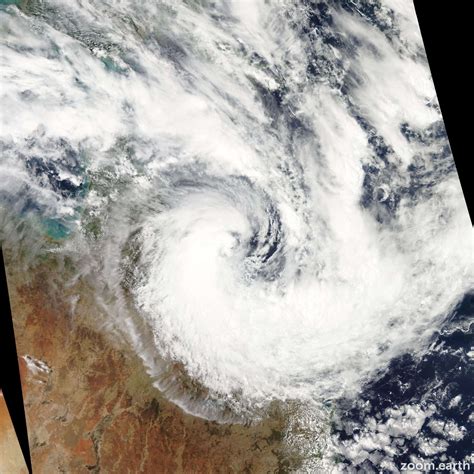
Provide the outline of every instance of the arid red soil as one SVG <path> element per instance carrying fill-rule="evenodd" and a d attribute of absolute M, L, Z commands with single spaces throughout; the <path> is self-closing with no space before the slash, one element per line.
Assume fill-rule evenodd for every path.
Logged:
<path fill-rule="evenodd" d="M 47 474 L 55 472 L 70 473 L 252 473 L 287 472 L 287 462 L 282 450 L 283 422 L 277 418 L 251 426 L 218 424 L 185 414 L 181 409 L 168 401 L 152 386 L 139 358 L 126 349 L 118 346 L 109 339 L 107 334 L 99 331 L 95 322 L 99 317 L 99 311 L 88 301 L 86 285 L 81 286 L 81 298 L 74 315 L 70 311 L 67 294 L 60 282 L 53 285 L 47 267 L 36 270 L 28 283 L 21 280 L 21 274 L 8 271 L 18 353 L 21 361 L 24 382 L 25 404 L 34 472 Z"/>

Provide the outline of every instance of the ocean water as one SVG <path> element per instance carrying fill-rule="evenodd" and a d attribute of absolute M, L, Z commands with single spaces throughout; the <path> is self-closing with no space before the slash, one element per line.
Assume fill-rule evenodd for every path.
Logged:
<path fill-rule="evenodd" d="M 472 230 L 434 90 L 412 4 L 402 0 L 368 1 L 246 1 L 31 0 L 0 5 L 2 89 L 0 188 L 1 240 L 7 247 L 26 252 L 32 265 L 40 255 L 50 252 L 74 262 L 78 276 L 91 280 L 98 303 L 108 314 L 104 327 L 122 337 L 142 358 L 156 387 L 190 414 L 224 422 L 247 422 L 264 418 L 274 402 L 300 407 L 288 423 L 287 444 L 303 454 L 302 470 L 397 471 L 404 459 L 462 460 L 468 455 L 470 335 L 473 281 Z"/>

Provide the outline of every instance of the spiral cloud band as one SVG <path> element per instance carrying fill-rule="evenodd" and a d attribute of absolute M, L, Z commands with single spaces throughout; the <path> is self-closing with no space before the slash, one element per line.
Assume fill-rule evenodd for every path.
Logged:
<path fill-rule="evenodd" d="M 411 3 L 387 0 L 368 11 L 354 9 L 345 2 L 215 1 L 52 1 L 35 4 L 31 13 L 8 7 L 1 15 L 1 28 L 5 32 L 2 99 L 9 117 L 1 132 L 0 192 L 5 239 L 28 242 L 25 228 L 14 223 L 27 221 L 34 232 L 53 235 L 55 250 L 73 259 L 80 275 L 94 280 L 98 298 L 108 310 L 111 329 L 127 335 L 161 389 L 189 411 L 218 419 L 228 410 L 235 416 L 259 411 L 275 400 L 300 400 L 313 403 L 356 393 L 365 382 L 386 368 L 390 360 L 406 352 L 422 352 L 451 309 L 472 285 L 472 236 L 467 212 L 447 141 Z M 41 252 L 51 244 L 51 239 L 31 251 Z"/>

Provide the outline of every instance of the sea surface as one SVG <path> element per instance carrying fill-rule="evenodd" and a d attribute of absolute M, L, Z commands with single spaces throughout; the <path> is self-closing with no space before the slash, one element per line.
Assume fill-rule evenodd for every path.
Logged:
<path fill-rule="evenodd" d="M 0 241 L 28 267 L 50 254 L 75 270 L 73 281 L 87 281 L 106 317 L 98 326 L 131 347 L 142 358 L 154 386 L 187 413 L 222 423 L 253 423 L 270 416 L 275 404 L 292 407 L 284 442 L 301 453 L 303 472 L 400 472 L 403 463 L 470 461 L 472 431 L 472 382 L 473 250 L 472 229 L 433 86 L 412 2 L 405 0 L 310 1 L 306 0 L 160 0 L 27 0 L 0 2 L 1 76 Z"/>

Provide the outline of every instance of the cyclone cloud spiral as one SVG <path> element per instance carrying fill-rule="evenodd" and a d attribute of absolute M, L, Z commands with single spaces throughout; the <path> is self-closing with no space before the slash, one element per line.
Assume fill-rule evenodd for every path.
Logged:
<path fill-rule="evenodd" d="M 27 239 L 11 222 L 27 220 L 37 233 L 53 233 L 58 249 L 76 262 L 80 274 L 96 281 L 97 297 L 109 311 L 111 328 L 128 336 L 161 390 L 189 412 L 213 419 L 260 414 L 273 401 L 299 400 L 312 404 L 358 393 L 362 386 L 404 352 L 425 352 L 431 337 L 473 282 L 471 229 L 412 8 L 403 1 L 352 2 L 260 1 L 65 1 L 32 2 L 31 12 L 8 7 L 2 14 L 2 29 L 6 32 L 3 101 L 11 115 L 2 129 L 1 197 L 15 206 L 2 214 L 8 239 Z"/>

